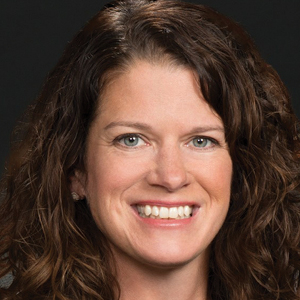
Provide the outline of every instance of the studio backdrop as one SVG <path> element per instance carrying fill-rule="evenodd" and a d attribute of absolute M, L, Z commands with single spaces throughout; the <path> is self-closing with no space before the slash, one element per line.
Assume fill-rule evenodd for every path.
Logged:
<path fill-rule="evenodd" d="M 9 151 L 10 135 L 15 124 L 26 108 L 36 97 L 48 72 L 56 63 L 68 41 L 70 41 L 76 32 L 108 1 L 93 0 L 0 0 L 0 39 L 1 43 L 0 52 L 1 68 L 0 89 L 1 93 L 0 104 L 0 172 L 3 172 L 5 158 Z M 294 0 L 199 0 L 190 2 L 208 5 L 238 22 L 245 28 L 255 41 L 257 46 L 265 60 L 276 69 L 289 91 L 295 111 L 300 118 L 300 0 Z"/>

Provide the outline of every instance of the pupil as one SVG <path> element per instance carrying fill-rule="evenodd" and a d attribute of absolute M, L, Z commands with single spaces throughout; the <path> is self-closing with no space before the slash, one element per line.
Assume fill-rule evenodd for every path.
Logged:
<path fill-rule="evenodd" d="M 202 138 L 198 138 L 194 140 L 194 144 L 196 147 L 200 147 L 198 146 L 202 147 L 206 145 L 207 143 L 206 139 Z"/>
<path fill-rule="evenodd" d="M 138 141 L 138 138 L 134 136 L 130 136 L 128 137 L 124 140 L 125 144 L 127 144 L 129 146 L 133 146 L 137 145 Z"/>
<path fill-rule="evenodd" d="M 129 141 L 130 143 L 134 143 L 136 139 L 135 137 L 129 137 Z"/>

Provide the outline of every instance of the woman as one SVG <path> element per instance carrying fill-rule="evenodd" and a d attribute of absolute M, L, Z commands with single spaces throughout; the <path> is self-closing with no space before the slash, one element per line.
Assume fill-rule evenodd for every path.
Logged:
<path fill-rule="evenodd" d="M 299 144 L 298 120 L 292 110 L 287 92 L 275 71 L 261 59 L 250 39 L 238 25 L 207 7 L 174 1 L 127 0 L 110 3 L 84 27 L 67 47 L 60 61 L 50 74 L 38 99 L 28 112 L 26 125 L 21 128 L 2 183 L 0 267 L 0 278 L 12 273 L 13 281 L 9 287 L 1 289 L 1 299 L 231 299 L 299 299 L 300 241 Z"/>

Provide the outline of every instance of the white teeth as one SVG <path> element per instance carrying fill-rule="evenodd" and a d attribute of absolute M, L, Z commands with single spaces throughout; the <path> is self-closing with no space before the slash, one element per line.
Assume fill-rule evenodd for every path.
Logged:
<path fill-rule="evenodd" d="M 152 212 L 152 210 L 150 206 L 148 205 L 146 205 L 145 208 L 144 212 L 146 216 L 150 216 Z"/>
<path fill-rule="evenodd" d="M 184 215 L 184 210 L 182 206 L 181 205 L 178 209 L 178 215 L 181 217 L 185 216 Z"/>
<path fill-rule="evenodd" d="M 160 211 L 159 210 L 157 206 L 153 206 L 152 209 L 152 215 L 155 216 L 159 216 Z"/>
<path fill-rule="evenodd" d="M 161 207 L 160 210 L 159 217 L 165 219 L 169 218 L 169 212 L 168 208 L 165 207 Z"/>
<path fill-rule="evenodd" d="M 173 207 L 169 209 L 169 218 L 174 218 L 175 220 L 178 216 L 178 211 L 177 207 Z"/>
<path fill-rule="evenodd" d="M 137 207 L 139 215 L 145 218 L 166 219 L 180 219 L 187 218 L 191 217 L 193 209 L 193 207 L 191 206 L 185 205 L 187 206 L 171 207 L 170 208 L 164 207 L 153 206 L 147 205 L 143 206 L 141 205 L 137 205 Z"/>
<path fill-rule="evenodd" d="M 184 214 L 185 216 L 189 216 L 191 214 L 192 210 L 189 206 L 184 206 Z"/>

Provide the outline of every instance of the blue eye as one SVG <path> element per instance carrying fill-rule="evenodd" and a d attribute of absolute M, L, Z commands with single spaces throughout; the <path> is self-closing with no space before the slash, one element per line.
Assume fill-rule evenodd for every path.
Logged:
<path fill-rule="evenodd" d="M 118 143 L 124 146 L 129 147 L 134 147 L 138 146 L 145 145 L 145 143 L 142 138 L 135 134 L 129 134 L 124 136 L 119 137 L 116 139 Z"/>
<path fill-rule="evenodd" d="M 210 148 L 214 146 L 215 144 L 215 142 L 208 138 L 201 137 L 197 137 L 192 140 L 192 142 L 193 146 L 197 148 Z"/>
<path fill-rule="evenodd" d="M 126 137 L 122 139 L 125 145 L 128 146 L 134 146 L 138 145 L 139 139 L 139 137 L 135 136 L 130 136 Z"/>

